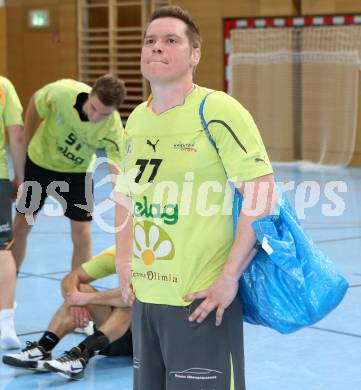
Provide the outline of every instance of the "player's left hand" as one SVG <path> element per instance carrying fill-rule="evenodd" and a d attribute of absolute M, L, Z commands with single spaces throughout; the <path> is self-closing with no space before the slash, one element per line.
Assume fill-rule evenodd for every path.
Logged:
<path fill-rule="evenodd" d="M 133 305 L 135 301 L 135 296 L 132 285 L 131 281 L 132 269 L 132 263 L 130 262 L 125 262 L 121 263 L 118 263 L 117 267 L 117 271 L 119 278 L 120 282 L 120 286 L 123 302 L 124 300 L 125 304 L 129 306 L 129 307 Z"/>
<path fill-rule="evenodd" d="M 216 326 L 220 325 L 222 321 L 225 309 L 232 303 L 237 294 L 239 286 L 238 278 L 222 273 L 216 281 L 207 289 L 189 294 L 184 297 L 184 301 L 192 301 L 196 299 L 204 299 L 202 303 L 197 307 L 189 317 L 189 321 L 195 321 L 200 324 L 208 315 L 211 311 L 216 310 Z"/>

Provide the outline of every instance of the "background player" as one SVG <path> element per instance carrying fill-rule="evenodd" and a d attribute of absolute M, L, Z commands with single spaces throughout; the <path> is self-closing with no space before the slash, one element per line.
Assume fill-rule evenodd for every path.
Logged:
<path fill-rule="evenodd" d="M 124 83 L 115 76 L 106 75 L 99 78 L 92 88 L 83 83 L 72 80 L 60 80 L 45 86 L 34 94 L 28 106 L 25 119 L 25 133 L 28 146 L 25 168 L 25 185 L 17 206 L 17 212 L 14 222 L 14 232 L 17 238 L 12 250 L 19 270 L 26 252 L 27 237 L 32 227 L 29 223 L 42 207 L 49 192 L 59 200 L 64 210 L 64 215 L 70 219 L 73 248 L 72 269 L 91 256 L 91 226 L 93 199 L 92 195 L 91 166 L 97 148 L 105 148 L 111 173 L 116 174 L 120 158 L 120 145 L 122 126 L 120 116 L 117 110 L 124 99 L 125 93 Z"/>
<path fill-rule="evenodd" d="M 15 262 L 10 249 L 13 242 L 11 203 L 16 195 L 18 185 L 23 181 L 24 148 L 25 150 L 22 114 L 22 107 L 14 87 L 10 81 L 4 77 L 0 76 L 0 349 L 7 349 L 16 348 L 20 347 L 20 343 L 17 337 L 14 326 L 14 300 L 16 276 L 16 271 Z M 9 180 L 8 163 L 7 154 L 5 148 L 6 139 L 8 139 L 12 158 L 15 176 L 12 182 Z"/>

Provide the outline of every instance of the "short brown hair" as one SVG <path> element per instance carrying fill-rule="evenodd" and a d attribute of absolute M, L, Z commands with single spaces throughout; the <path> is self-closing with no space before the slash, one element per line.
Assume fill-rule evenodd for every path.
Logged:
<path fill-rule="evenodd" d="M 189 13 L 178 6 L 174 6 L 165 6 L 158 8 L 152 13 L 150 17 L 145 31 L 146 31 L 150 23 L 155 20 L 161 18 L 168 17 L 172 17 L 180 20 L 184 22 L 187 26 L 186 31 L 189 41 L 193 48 L 201 48 L 201 38 L 200 34 L 199 29 L 194 22 L 191 15 Z"/>
<path fill-rule="evenodd" d="M 109 107 L 112 106 L 118 108 L 124 101 L 126 93 L 126 90 L 124 82 L 114 75 L 108 74 L 97 79 L 91 90 L 91 94 L 96 94 L 102 104 Z"/>

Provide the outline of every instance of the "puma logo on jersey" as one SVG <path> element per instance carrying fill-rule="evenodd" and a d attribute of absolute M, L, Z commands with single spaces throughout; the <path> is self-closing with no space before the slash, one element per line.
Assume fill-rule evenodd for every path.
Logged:
<path fill-rule="evenodd" d="M 159 141 L 159 138 L 155 144 L 153 144 L 148 138 L 147 140 L 147 145 L 151 146 L 154 152 L 156 152 L 156 147 Z"/>
<path fill-rule="evenodd" d="M 263 158 L 257 157 L 253 160 L 257 163 L 263 163 L 267 165 L 268 165 L 265 159 Z"/>

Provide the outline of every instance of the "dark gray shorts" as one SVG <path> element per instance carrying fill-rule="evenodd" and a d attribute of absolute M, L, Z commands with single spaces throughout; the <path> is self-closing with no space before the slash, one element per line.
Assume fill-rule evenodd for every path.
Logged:
<path fill-rule="evenodd" d="M 241 390 L 245 389 L 244 373 L 243 328 L 242 307 L 240 301 L 237 297 L 225 312 L 222 323 L 219 327 L 215 327 L 215 310 L 210 314 L 202 324 L 188 322 L 189 315 L 200 304 L 201 300 L 194 301 L 190 306 L 182 307 L 142 303 L 137 300 L 133 306 L 132 314 L 133 351 L 134 357 L 134 390 Z"/>
<path fill-rule="evenodd" d="M 11 200 L 12 192 L 12 182 L 8 179 L 0 179 L 0 250 L 9 250 L 11 245 L 13 236 L 12 227 Z"/>

